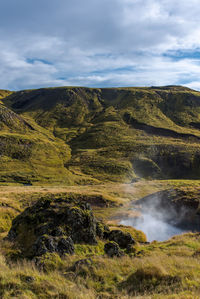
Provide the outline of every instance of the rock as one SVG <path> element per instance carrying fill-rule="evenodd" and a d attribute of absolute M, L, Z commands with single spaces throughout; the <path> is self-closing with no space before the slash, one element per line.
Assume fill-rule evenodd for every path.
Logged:
<path fill-rule="evenodd" d="M 109 234 L 109 229 L 102 222 L 100 223 L 94 216 L 90 206 L 88 203 L 75 201 L 69 199 L 64 201 L 62 198 L 54 199 L 41 199 L 35 204 L 25 210 L 13 220 L 12 225 L 7 237 L 8 240 L 16 242 L 23 254 L 23 256 L 31 258 L 38 257 L 49 252 L 56 252 L 63 256 L 64 253 L 73 254 L 74 252 L 74 243 L 85 244 L 90 244 L 92 245 L 97 244 L 97 236 L 104 239 L 106 231 Z"/>
<path fill-rule="evenodd" d="M 25 280 L 27 281 L 25 282 L 31 283 L 35 281 L 35 278 L 31 276 L 26 276 Z"/>
<path fill-rule="evenodd" d="M 59 239 L 57 247 L 57 252 L 61 254 L 67 253 L 72 254 L 74 253 L 74 244 L 71 238 L 69 237 L 61 237 L 63 238 Z"/>
<path fill-rule="evenodd" d="M 56 227 L 56 228 L 52 230 L 52 235 L 55 236 L 61 236 L 65 235 L 65 231 L 60 227 Z"/>
<path fill-rule="evenodd" d="M 15 230 L 11 228 L 6 238 L 4 239 L 8 239 L 10 241 L 14 241 L 16 238 L 16 234 Z"/>
<path fill-rule="evenodd" d="M 133 245 L 129 244 L 128 245 L 126 249 L 128 251 L 125 251 L 129 254 L 136 254 L 137 250 L 136 249 Z"/>
<path fill-rule="evenodd" d="M 34 256 L 40 256 L 48 252 L 55 252 L 56 250 L 56 245 L 53 238 L 48 236 L 47 236 L 43 235 L 45 236 L 40 236 L 33 245 L 32 247 L 32 251 Z"/>
<path fill-rule="evenodd" d="M 110 257 L 115 257 L 113 256 L 119 257 L 123 255 L 123 253 L 120 249 L 119 245 L 115 242 L 111 241 L 113 242 L 109 242 L 105 244 L 104 249 L 105 253 Z"/>
<path fill-rule="evenodd" d="M 56 252 L 62 255 L 65 253 L 73 254 L 74 252 L 74 245 L 72 240 L 70 237 L 54 238 L 56 237 L 46 236 L 45 235 L 40 237 L 39 237 L 33 245 L 32 247 L 32 251 L 34 256 L 40 256 L 48 252 Z"/>
<path fill-rule="evenodd" d="M 52 229 L 52 224 L 51 223 L 47 223 L 49 224 L 42 225 L 38 227 L 38 231 L 36 232 L 40 235 L 44 235 L 49 233 L 47 232 L 51 231 L 49 230 Z"/>
<path fill-rule="evenodd" d="M 27 275 L 22 274 L 18 275 L 20 276 L 20 280 L 23 282 L 30 283 L 32 283 L 36 280 L 35 277 Z"/>
<path fill-rule="evenodd" d="M 96 220 L 91 210 L 86 208 L 86 206 L 85 205 L 85 209 L 83 209 L 79 207 L 73 207 L 66 211 L 66 216 L 64 220 L 65 224 L 70 227 L 71 232 L 71 236 L 74 242 L 77 243 L 81 243 L 79 242 L 90 244 L 97 244 L 96 235 Z"/>
<path fill-rule="evenodd" d="M 96 227 L 96 233 L 99 238 L 103 239 L 107 239 L 110 232 L 109 227 L 105 225 L 105 224 L 101 222 L 97 222 Z"/>
<path fill-rule="evenodd" d="M 131 245 L 135 244 L 135 240 L 133 238 L 130 233 L 126 233 L 120 230 L 113 230 L 109 233 L 108 238 L 111 242 L 112 241 L 116 242 L 121 248 L 127 248 Z"/>

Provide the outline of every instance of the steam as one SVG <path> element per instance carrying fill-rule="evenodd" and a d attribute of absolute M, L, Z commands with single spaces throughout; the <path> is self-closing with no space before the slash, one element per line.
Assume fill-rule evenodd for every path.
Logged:
<path fill-rule="evenodd" d="M 142 230 L 146 235 L 149 242 L 154 241 L 152 240 L 162 241 L 166 240 L 170 238 L 175 235 L 180 234 L 184 232 L 185 231 L 170 224 L 169 224 L 162 219 L 157 218 L 157 215 L 156 215 L 149 213 L 144 213 L 141 218 L 137 219 L 135 218 L 129 219 L 125 219 L 121 221 L 120 220 L 120 224 L 131 226 L 139 230 Z"/>
<path fill-rule="evenodd" d="M 154 240 L 163 241 L 168 239 L 175 235 L 188 231 L 193 229 L 187 226 L 188 224 L 187 220 L 188 214 L 188 208 L 178 206 L 171 201 L 167 197 L 163 197 L 163 193 L 158 195 L 155 195 L 144 198 L 136 203 L 133 208 L 140 212 L 141 216 L 140 217 L 126 218 L 121 219 L 120 224 L 131 226 L 137 229 L 141 230 L 146 234 L 147 238 L 150 242 Z"/>

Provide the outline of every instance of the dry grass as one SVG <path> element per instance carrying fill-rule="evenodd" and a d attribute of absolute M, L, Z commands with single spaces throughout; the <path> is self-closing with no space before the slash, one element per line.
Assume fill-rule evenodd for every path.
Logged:
<path fill-rule="evenodd" d="M 91 202 L 97 197 L 108 203 L 105 207 L 103 202 L 102 207 L 100 202 L 92 204 L 96 216 L 110 222 L 112 224 L 116 225 L 123 215 L 129 216 L 127 215 L 133 216 L 133 212 L 130 208 L 130 202 L 137 200 L 152 193 L 169 188 L 184 188 L 184 190 L 200 190 L 200 181 L 186 180 L 188 181 L 176 180 L 165 181 L 159 180 L 150 181 L 142 180 L 132 184 L 119 184 L 111 183 L 99 185 L 69 186 L 48 186 L 50 187 L 42 186 L 0 186 L 0 235 L 8 230 L 13 218 L 28 206 L 32 205 L 36 201 L 42 196 L 83 196 Z"/>
<path fill-rule="evenodd" d="M 0 186 L 0 234 L 8 231 L 13 218 L 18 214 L 26 207 L 31 205 L 42 196 L 66 196 L 67 193 L 70 196 L 84 196 L 91 201 L 97 196 L 108 201 L 110 208 L 102 206 L 96 203 L 93 204 L 93 208 L 97 217 L 103 218 L 104 220 L 108 220 L 112 217 L 116 218 L 121 217 L 121 213 L 127 213 L 129 210 L 129 204 L 131 200 L 137 200 L 143 196 L 164 188 L 166 185 L 163 181 L 157 182 L 154 181 L 150 182 L 142 181 L 132 184 L 112 184 L 96 185 L 74 186 L 56 186 L 52 187 L 34 186 Z"/>
<path fill-rule="evenodd" d="M 91 268 L 86 266 L 73 272 L 70 270 L 75 261 L 86 257 L 83 255 L 67 256 L 61 260 L 55 253 L 43 260 L 45 272 L 37 268 L 33 262 L 25 261 L 7 264 L 1 254 L 0 259 L 0 282 L 1 290 L 5 290 L 2 298 L 9 298 L 13 296 L 16 298 L 68 298 L 72 299 L 77 298 L 141 298 L 194 298 L 200 291 L 200 270 L 199 257 L 194 256 L 195 250 L 200 244 L 199 236 L 196 234 L 185 234 L 169 241 L 152 244 L 138 248 L 138 253 L 144 251 L 136 257 L 125 256 L 121 258 L 111 258 L 95 255 L 91 256 L 92 261 Z M 182 256 L 177 255 L 176 248 L 182 251 Z M 184 248 L 188 247 L 188 251 L 185 255 Z M 33 277 L 33 281 L 28 281 L 28 277 Z M 130 285 L 132 278 L 135 283 Z M 174 278 L 175 284 L 171 284 Z M 97 297 L 97 294 L 101 295 L 103 297 Z"/>
<path fill-rule="evenodd" d="M 71 299 L 88 298 L 110 299 L 147 298 L 166 298 L 170 299 L 185 298 L 199 298 L 200 288 L 200 265 L 199 260 L 200 238 L 199 234 L 189 233 L 177 236 L 165 242 L 154 242 L 145 245 L 137 244 L 133 253 L 120 258 L 109 258 L 103 254 L 102 248 L 92 250 L 81 245 L 77 246 L 75 255 L 61 258 L 55 254 L 47 256 L 43 261 L 43 267 L 38 268 L 32 261 L 22 261 L 14 262 L 9 259 L 14 253 L 10 243 L 0 240 L 0 298 L 22 298 L 26 299 L 45 298 L 67 298 Z M 143 181 L 133 184 L 113 184 L 93 186 L 48 187 L 0 186 L 0 203 L 1 237 L 5 236 L 10 226 L 12 219 L 22 210 L 43 195 L 79 194 L 91 195 L 102 194 L 118 206 L 112 208 L 96 207 L 95 212 L 101 216 L 110 217 L 112 213 L 125 212 L 131 200 L 136 200 L 144 196 L 171 186 L 184 187 L 189 190 L 199 188 L 200 181 L 154 181 L 148 182 Z M 92 268 L 86 267 L 75 273 L 70 270 L 75 261 L 89 256 L 92 260 Z M 133 289 L 129 284 L 132 278 L 136 282 L 139 276 L 143 286 L 142 292 L 139 283 Z M 173 277 L 178 277 L 177 282 L 181 282 L 174 285 L 170 284 Z M 169 278 L 169 285 L 162 283 L 165 278 Z M 152 283 L 156 284 L 153 289 L 149 287 Z M 117 228 L 114 222 L 112 228 Z M 124 227 L 125 231 L 130 228 Z M 123 202 L 124 206 L 120 206 Z"/>

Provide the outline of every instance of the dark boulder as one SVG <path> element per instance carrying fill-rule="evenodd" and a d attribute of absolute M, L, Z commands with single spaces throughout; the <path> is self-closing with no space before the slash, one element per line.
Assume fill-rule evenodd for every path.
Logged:
<path fill-rule="evenodd" d="M 65 232 L 62 227 L 56 227 L 56 228 L 52 230 L 52 235 L 56 237 L 65 235 Z"/>
<path fill-rule="evenodd" d="M 130 233 L 127 233 L 120 230 L 113 230 L 109 233 L 108 238 L 111 242 L 112 241 L 116 242 L 121 248 L 126 248 L 131 247 L 129 246 L 135 244 L 135 240 L 133 238 Z"/>
<path fill-rule="evenodd" d="M 67 253 L 72 254 L 74 253 L 74 244 L 71 238 L 69 237 L 63 237 L 61 238 L 60 238 L 57 244 L 57 252 L 61 254 Z"/>
<path fill-rule="evenodd" d="M 34 256 L 40 256 L 48 252 L 55 252 L 56 250 L 56 243 L 53 237 L 48 236 L 44 235 L 39 237 L 38 238 L 35 243 L 34 243 L 32 247 L 32 251 Z"/>
<path fill-rule="evenodd" d="M 96 227 L 96 233 L 99 238 L 103 239 L 107 239 L 110 232 L 110 231 L 109 227 L 102 222 L 98 221 L 100 222 L 97 222 Z"/>
<path fill-rule="evenodd" d="M 74 252 L 74 244 L 71 238 L 69 237 L 65 237 L 59 238 L 46 235 L 42 236 L 40 236 L 33 245 L 32 248 L 32 252 L 33 256 L 40 256 L 48 252 L 56 252 L 62 255 L 65 253 L 73 254 Z"/>
<path fill-rule="evenodd" d="M 118 244 L 115 242 L 109 242 L 105 244 L 104 249 L 105 253 L 110 257 L 115 257 L 113 256 L 120 257 L 124 254 L 123 253 L 120 248 Z"/>
<path fill-rule="evenodd" d="M 12 223 L 12 226 L 8 234 L 7 239 L 16 242 L 19 246 L 23 254 L 23 256 L 32 258 L 43 255 L 48 252 L 56 252 L 61 255 L 65 253 L 72 254 L 74 253 L 74 243 L 92 244 L 97 244 L 97 237 L 104 238 L 105 231 L 109 232 L 109 229 L 102 223 L 98 222 L 93 213 L 89 204 L 87 203 L 70 200 L 65 200 L 60 198 L 58 199 L 41 199 L 31 207 L 28 208 L 14 219 Z"/>
<path fill-rule="evenodd" d="M 65 216 L 63 220 L 66 226 L 69 228 L 70 234 L 72 238 L 75 243 L 81 243 L 79 242 L 90 244 L 97 244 L 96 235 L 96 220 L 91 210 L 92 209 L 87 209 L 85 206 L 85 209 L 78 207 L 71 207 L 70 209 L 66 210 L 66 212 Z"/>

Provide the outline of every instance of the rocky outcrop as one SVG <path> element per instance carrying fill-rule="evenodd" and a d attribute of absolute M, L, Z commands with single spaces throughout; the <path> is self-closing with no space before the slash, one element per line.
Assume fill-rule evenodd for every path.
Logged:
<path fill-rule="evenodd" d="M 90 206 L 87 202 L 66 198 L 68 199 L 56 198 L 42 198 L 35 204 L 33 206 L 26 209 L 13 220 L 11 229 L 8 234 L 7 239 L 14 242 L 21 250 L 23 256 L 25 257 L 32 258 L 39 257 L 49 252 L 51 253 L 55 252 L 62 256 L 64 254 L 72 254 L 75 252 L 75 248 L 74 244 L 85 244 L 96 245 L 99 239 L 112 241 L 105 245 L 105 253 L 111 256 L 122 256 L 122 249 L 126 249 L 126 250 L 136 243 L 130 233 L 119 230 L 110 230 L 102 221 L 98 221 L 95 217 Z"/>
<path fill-rule="evenodd" d="M 48 252 L 56 252 L 61 255 L 65 253 L 72 254 L 74 253 L 74 243 L 92 244 L 91 245 L 97 244 L 97 236 L 104 239 L 105 230 L 108 231 L 108 228 L 102 223 L 97 221 L 88 203 L 73 202 L 59 198 L 57 199 L 41 199 L 34 205 L 26 210 L 14 219 L 7 238 L 17 243 L 26 257 L 31 257 L 40 256 Z"/>
<path fill-rule="evenodd" d="M 116 242 L 112 241 L 113 242 L 109 242 L 105 244 L 104 249 L 105 253 L 110 257 L 115 257 L 113 256 L 120 257 L 124 254 L 123 253 L 119 246 Z"/>
<path fill-rule="evenodd" d="M 124 249 L 129 247 L 130 245 L 134 245 L 135 243 L 135 242 L 133 238 L 130 233 L 127 233 L 120 230 L 113 230 L 109 233 L 108 238 L 111 242 L 112 241 L 116 242 L 120 247 Z"/>
<path fill-rule="evenodd" d="M 46 235 L 45 235 L 38 237 L 38 238 L 32 247 L 32 251 L 34 256 L 40 256 L 48 252 L 56 252 L 62 255 L 65 253 L 73 254 L 74 252 L 74 244 L 71 238 L 72 237 L 62 237 L 64 236 L 58 237 L 54 237 Z"/>

